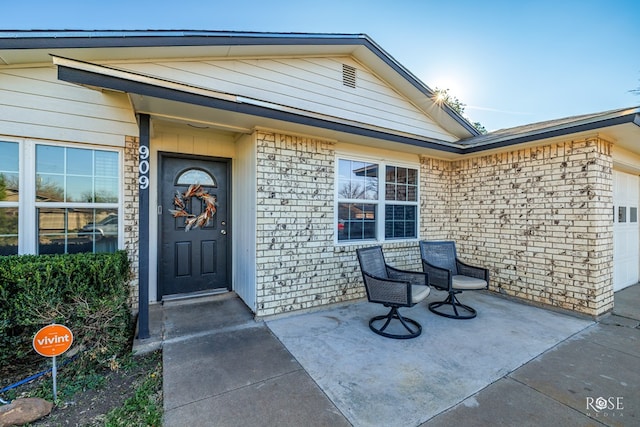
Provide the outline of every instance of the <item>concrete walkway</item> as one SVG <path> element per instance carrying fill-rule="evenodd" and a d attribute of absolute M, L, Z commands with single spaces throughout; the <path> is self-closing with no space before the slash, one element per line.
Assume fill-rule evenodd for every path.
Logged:
<path fill-rule="evenodd" d="M 241 301 L 232 294 L 202 300 L 168 303 L 151 308 L 151 338 L 143 345 L 163 344 L 165 427 L 176 426 L 462 426 L 556 426 L 634 426 L 640 424 L 640 285 L 636 285 L 616 294 L 616 310 L 598 323 L 529 306 L 480 292 L 463 294 L 463 300 L 478 310 L 478 318 L 466 321 L 447 319 L 431 314 L 423 303 L 404 312 L 421 323 L 424 333 L 416 339 L 403 341 L 385 339 L 370 332 L 367 319 L 384 310 L 380 305 L 361 302 L 256 322 Z M 434 291 L 428 301 L 443 296 Z"/>

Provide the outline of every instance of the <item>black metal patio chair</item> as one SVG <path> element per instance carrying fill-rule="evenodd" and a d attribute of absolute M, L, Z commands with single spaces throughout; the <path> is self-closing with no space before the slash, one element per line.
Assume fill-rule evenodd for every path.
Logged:
<path fill-rule="evenodd" d="M 390 308 L 389 314 L 372 317 L 369 322 L 369 326 L 372 331 L 382 336 L 397 339 L 405 339 L 414 338 L 420 335 L 422 331 L 421 325 L 415 320 L 402 316 L 399 312 L 399 307 L 411 307 L 423 300 L 429 295 L 428 279 L 426 274 L 422 272 L 405 271 L 394 268 L 386 264 L 381 246 L 375 246 L 357 249 L 357 254 L 369 302 L 378 303 Z M 393 333 L 386 330 L 394 319 L 399 321 L 407 333 Z M 399 327 L 391 326 L 395 330 L 404 330 Z"/>
<path fill-rule="evenodd" d="M 469 306 L 462 304 L 456 296 L 466 290 L 474 290 L 487 289 L 489 282 L 489 273 L 488 269 L 474 266 L 464 263 L 457 258 L 456 246 L 454 241 L 420 241 L 420 248 L 423 271 L 428 274 L 429 285 L 448 292 L 448 297 L 443 301 L 431 302 L 428 306 L 430 311 L 442 316 L 458 319 L 470 319 L 476 317 L 476 310 Z"/>

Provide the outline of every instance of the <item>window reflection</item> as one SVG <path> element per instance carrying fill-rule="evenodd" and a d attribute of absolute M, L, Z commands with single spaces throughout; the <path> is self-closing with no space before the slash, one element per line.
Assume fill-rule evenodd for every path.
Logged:
<path fill-rule="evenodd" d="M 339 183 L 338 196 L 342 199 L 357 199 L 376 200 L 378 197 L 378 165 L 369 163 L 341 159 L 339 162 Z"/>
<path fill-rule="evenodd" d="M 418 237 L 418 170 L 414 168 L 372 163 L 356 160 L 338 159 L 337 172 L 337 231 L 338 241 L 398 239 L 413 239 Z M 381 189 L 378 182 L 380 178 L 384 179 Z"/>
<path fill-rule="evenodd" d="M 118 178 L 100 177 L 96 177 L 95 182 L 95 196 L 94 201 L 97 203 L 118 203 Z"/>
<path fill-rule="evenodd" d="M 4 208 L 0 207 L 0 256 L 18 254 L 18 208 Z"/>
<path fill-rule="evenodd" d="M 0 141 L 0 202 L 4 201 L 9 202 L 17 202 L 19 198 L 19 146 L 17 143 Z"/>
<path fill-rule="evenodd" d="M 85 149 L 70 148 L 66 148 L 66 173 L 71 175 L 92 176 L 93 174 L 93 151 Z"/>
<path fill-rule="evenodd" d="M 26 203 L 29 209 L 36 210 L 36 223 L 22 224 L 26 228 L 35 228 L 37 232 L 37 253 L 114 252 L 118 247 L 119 234 L 118 221 L 118 205 L 120 193 L 120 154 L 116 151 L 97 150 L 81 148 L 35 144 L 35 162 L 24 162 L 25 171 L 20 171 L 20 158 L 23 148 L 21 143 L 0 141 L 0 256 L 20 253 L 19 245 L 25 243 L 18 234 L 25 230 L 19 229 L 19 203 Z M 32 186 L 35 177 L 35 200 L 27 201 L 19 200 L 20 185 L 25 186 L 19 180 L 20 172 L 29 174 L 28 185 Z M 32 251 L 31 242 L 27 242 L 23 251 Z M 30 187 L 29 194 L 33 194 L 34 187 Z"/>
<path fill-rule="evenodd" d="M 93 180 L 91 176 L 67 176 L 66 181 L 66 191 L 65 200 L 68 202 L 83 202 L 90 203 L 94 202 L 93 184 Z"/>
<path fill-rule="evenodd" d="M 56 209 L 40 208 L 38 212 L 38 230 L 39 254 L 73 253 L 86 252 L 113 252 L 117 250 L 118 236 L 118 220 L 117 209 L 78 209 L 64 208 Z"/>
<path fill-rule="evenodd" d="M 62 174 L 64 171 L 64 163 L 65 165 L 64 152 L 65 148 L 46 145 L 38 145 L 36 149 L 36 171 L 42 173 L 47 173 Z"/>
<path fill-rule="evenodd" d="M 338 226 L 338 240 L 355 240 L 376 239 L 376 204 L 350 203 L 338 203 L 338 215 L 339 219 Z"/>
<path fill-rule="evenodd" d="M 36 200 L 44 202 L 61 202 L 102 203 L 116 203 L 118 199 L 118 153 L 95 150 L 39 145 L 36 148 Z"/>

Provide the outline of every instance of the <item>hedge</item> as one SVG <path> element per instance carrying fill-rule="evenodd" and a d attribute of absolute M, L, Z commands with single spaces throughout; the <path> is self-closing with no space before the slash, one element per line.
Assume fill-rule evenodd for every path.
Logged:
<path fill-rule="evenodd" d="M 0 358 L 0 366 L 32 365 L 38 356 L 32 348 L 32 338 L 40 328 L 52 323 L 64 324 L 74 333 L 74 343 L 70 351 L 80 350 L 91 359 L 105 365 L 125 352 L 128 347 L 132 329 L 132 320 L 128 303 L 128 279 L 130 274 L 128 257 L 124 251 L 109 254 L 25 255 L 0 257 Z"/>

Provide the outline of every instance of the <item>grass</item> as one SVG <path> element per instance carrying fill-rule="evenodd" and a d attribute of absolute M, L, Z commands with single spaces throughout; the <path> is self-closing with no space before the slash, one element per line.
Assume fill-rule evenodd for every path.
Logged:
<path fill-rule="evenodd" d="M 140 426 L 160 426 L 162 419 L 162 367 L 161 362 L 157 362 L 154 370 L 147 374 L 143 381 L 139 384 L 135 390 L 134 395 L 128 398 L 121 407 L 113 409 L 107 414 L 105 422 L 105 427 L 126 427 L 135 425 Z"/>

